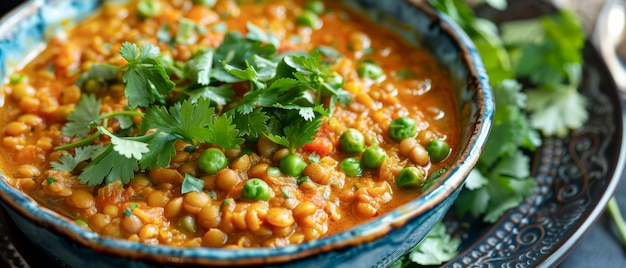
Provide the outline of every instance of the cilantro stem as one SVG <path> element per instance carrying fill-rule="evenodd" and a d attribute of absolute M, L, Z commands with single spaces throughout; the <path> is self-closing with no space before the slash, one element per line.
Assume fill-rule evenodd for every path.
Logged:
<path fill-rule="evenodd" d="M 98 119 L 97 121 L 103 120 L 105 119 L 112 118 L 116 116 L 138 116 L 143 117 L 145 113 L 129 110 L 125 110 L 127 111 L 119 111 L 101 115 Z"/>
<path fill-rule="evenodd" d="M 610 216 L 617 227 L 619 231 L 623 241 L 623 246 L 626 247 L 626 222 L 621 214 L 619 206 L 614 196 L 608 201 L 607 211 L 609 215 Z"/>
<path fill-rule="evenodd" d="M 58 146 L 53 149 L 55 150 L 67 150 L 89 144 L 92 142 L 102 134 L 98 131 L 97 131 L 83 139 L 80 140 L 76 142 Z"/>
<path fill-rule="evenodd" d="M 90 144 L 92 142 L 100 135 L 103 134 L 99 131 L 97 131 L 92 134 L 78 141 L 71 143 L 55 147 L 54 150 L 67 150 L 78 147 Z M 143 117 L 145 113 L 134 111 L 119 111 L 101 115 L 100 115 L 97 120 L 94 120 L 95 124 L 98 122 L 105 122 L 104 125 L 106 125 L 107 119 L 112 118 L 116 116 L 139 116 Z"/>

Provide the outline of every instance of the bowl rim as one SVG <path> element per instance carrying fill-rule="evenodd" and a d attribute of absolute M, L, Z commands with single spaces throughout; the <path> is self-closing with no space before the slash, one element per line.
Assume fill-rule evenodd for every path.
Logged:
<path fill-rule="evenodd" d="M 311 256 L 315 254 L 357 245 L 375 240 L 404 225 L 413 218 L 435 207 L 453 194 L 455 190 L 463 186 L 465 179 L 477 162 L 489 134 L 495 110 L 495 105 L 488 77 L 480 56 L 472 41 L 459 26 L 448 17 L 429 6 L 426 1 L 416 0 L 404 0 L 408 3 L 418 8 L 438 25 L 445 34 L 452 38 L 454 43 L 459 44 L 460 60 L 467 69 L 467 87 L 475 89 L 475 98 L 478 103 L 476 112 L 477 118 L 467 143 L 452 166 L 442 175 L 442 179 L 419 197 L 374 220 L 361 224 L 341 233 L 296 245 L 291 245 L 275 249 L 267 248 L 239 249 L 185 248 L 161 245 L 148 245 L 143 243 L 103 237 L 72 222 L 72 220 L 48 208 L 41 206 L 37 201 L 8 184 L 4 175 L 0 173 L 0 198 L 21 216 L 74 242 L 97 251 L 124 257 L 136 258 L 163 263 L 178 264 L 245 265 L 255 264 L 280 263 Z M 42 6 L 44 1 L 26 1 L 0 19 L 0 26 L 17 22 L 17 18 L 28 15 Z"/>

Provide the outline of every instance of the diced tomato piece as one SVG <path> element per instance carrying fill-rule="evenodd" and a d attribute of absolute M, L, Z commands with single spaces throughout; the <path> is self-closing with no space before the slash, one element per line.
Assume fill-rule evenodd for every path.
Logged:
<path fill-rule="evenodd" d="M 334 147 L 333 143 L 330 140 L 326 135 L 319 135 L 319 132 L 315 137 L 314 141 L 312 143 L 306 144 L 303 148 L 303 150 L 310 153 L 314 152 L 321 157 L 324 157 L 329 155 L 333 151 Z"/>

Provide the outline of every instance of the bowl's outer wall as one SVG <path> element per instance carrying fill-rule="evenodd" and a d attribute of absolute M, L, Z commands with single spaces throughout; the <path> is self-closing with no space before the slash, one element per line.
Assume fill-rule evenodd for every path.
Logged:
<path fill-rule="evenodd" d="M 403 228 L 399 229 L 387 238 L 379 239 L 358 247 L 348 247 L 338 250 L 316 255 L 287 263 L 270 265 L 266 267 L 291 267 L 295 268 L 306 267 L 343 267 L 347 268 L 362 267 L 386 267 L 390 265 L 403 255 L 405 251 L 397 251 L 401 248 L 411 248 L 426 235 L 432 226 L 442 218 L 458 194 L 459 190 L 453 192 L 453 197 L 447 199 L 436 207 Z M 123 267 L 144 268 L 162 266 L 156 262 L 137 260 L 104 254 L 86 247 L 51 230 L 44 228 L 21 215 L 9 206 L 2 204 L 2 206 L 11 218 L 25 235 L 32 238 L 33 242 L 44 252 L 53 258 L 59 261 L 58 265 L 73 267 L 92 267 L 115 268 Z M 389 256 L 384 259 L 380 256 Z"/>
<path fill-rule="evenodd" d="M 139 243 L 103 238 L 72 223 L 58 214 L 42 208 L 29 197 L 11 187 L 4 179 L 0 179 L 0 197 L 6 210 L 19 227 L 40 247 L 65 264 L 74 267 L 96 264 L 103 267 L 149 267 L 157 262 L 174 263 L 182 261 L 203 264 L 232 264 L 223 260 L 237 260 L 239 264 L 267 259 L 271 261 L 282 260 L 308 255 L 312 256 L 281 264 L 295 267 L 388 266 L 403 255 L 425 236 L 435 223 L 440 220 L 455 200 L 467 175 L 477 160 L 488 134 L 494 110 L 494 105 L 487 77 L 478 54 L 470 40 L 460 29 L 447 19 L 424 7 L 425 2 L 385 1 L 365 0 L 351 3 L 367 10 L 373 18 L 384 22 L 391 18 L 406 27 L 396 27 L 400 33 L 419 44 L 425 45 L 440 62 L 449 69 L 458 90 L 457 105 L 470 113 L 461 115 L 464 146 L 457 162 L 446 174 L 439 186 L 434 187 L 421 197 L 376 220 L 343 233 L 300 245 L 276 249 L 228 250 L 199 248 L 185 249 L 161 246 L 151 247 Z M 42 0 L 26 3 L 0 21 L 0 79 L 4 81 L 19 62 L 43 44 L 56 30 L 77 22 L 85 16 L 94 12 L 100 3 L 95 0 Z M 362 242 L 378 237 L 374 242 Z M 140 258 L 131 262 L 128 258 Z"/>

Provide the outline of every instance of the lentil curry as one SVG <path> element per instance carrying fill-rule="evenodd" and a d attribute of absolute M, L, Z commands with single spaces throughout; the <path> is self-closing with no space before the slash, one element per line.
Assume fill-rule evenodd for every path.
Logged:
<path fill-rule="evenodd" d="M 2 108 L 1 167 L 10 183 L 33 198 L 103 236 L 182 247 L 277 247 L 301 243 L 339 232 L 381 215 L 420 195 L 452 159 L 448 156 L 458 147 L 459 130 L 450 79 L 425 50 L 414 46 L 357 13 L 332 2 L 289 0 L 267 1 L 219 1 L 142 0 L 121 4 L 106 0 L 100 12 L 63 34 L 55 36 L 36 58 L 14 73 L 2 88 L 6 101 Z"/>

